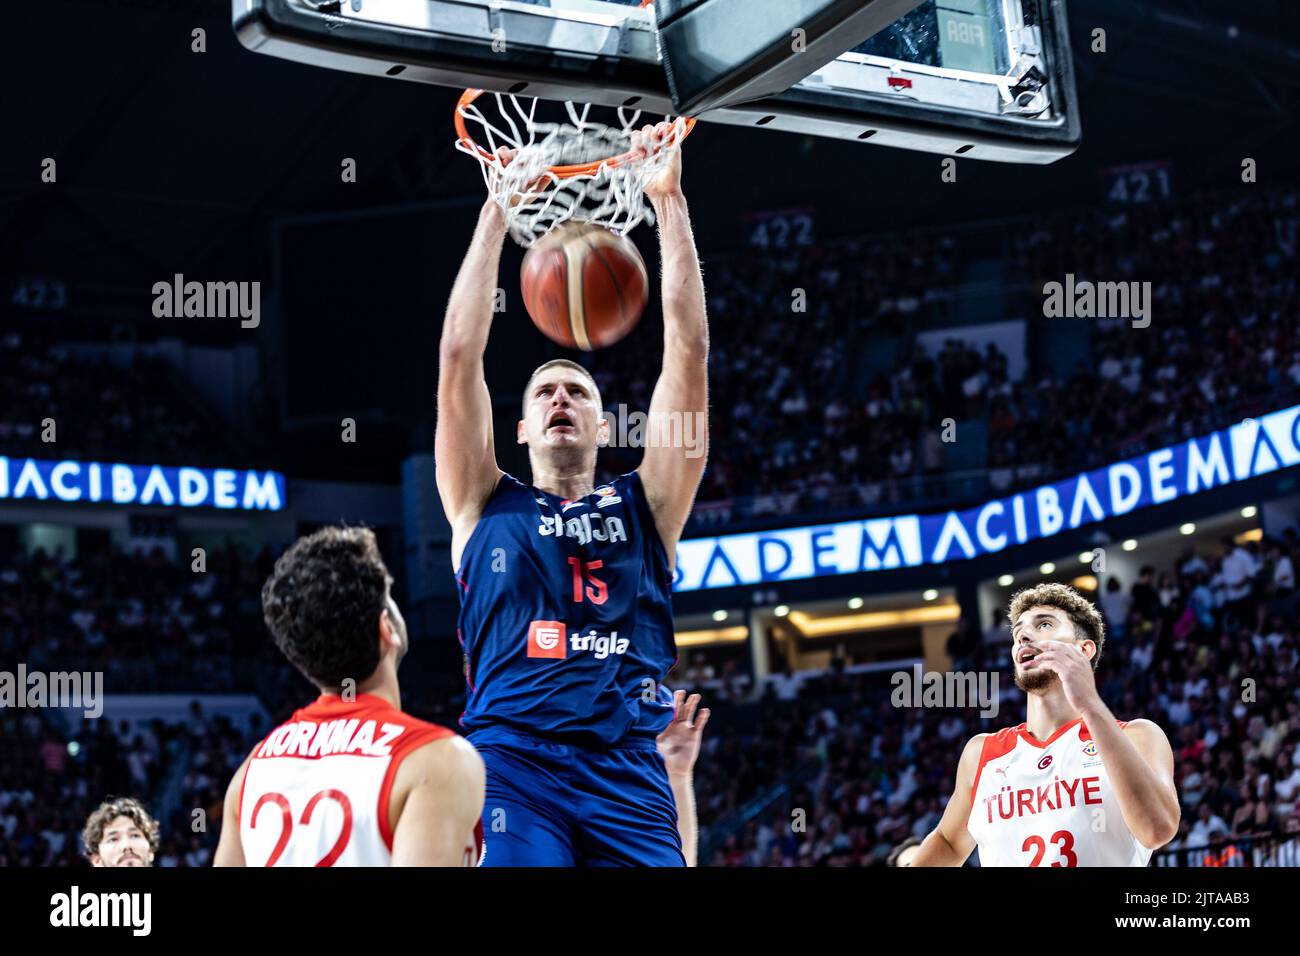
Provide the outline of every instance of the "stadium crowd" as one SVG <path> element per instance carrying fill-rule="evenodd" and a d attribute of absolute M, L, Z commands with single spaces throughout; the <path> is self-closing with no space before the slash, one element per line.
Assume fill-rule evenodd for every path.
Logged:
<path fill-rule="evenodd" d="M 1164 728 L 1173 746 L 1182 817 L 1180 833 L 1162 852 L 1183 851 L 1182 865 L 1300 865 L 1300 842 L 1275 847 L 1268 839 L 1300 834 L 1300 695 L 1295 678 L 1300 661 L 1294 569 L 1300 546 L 1292 530 L 1268 544 L 1227 542 L 1216 558 L 1190 552 L 1160 576 L 1148 567 L 1127 588 L 1112 576 L 1100 599 L 1109 634 L 1097 675 L 1099 692 L 1120 719 L 1146 717 Z M 1001 700 L 997 718 L 982 718 L 977 709 L 900 709 L 891 705 L 888 675 L 849 676 L 842 667 L 801 684 L 795 698 L 783 701 L 777 691 L 781 678 L 770 679 L 761 700 L 727 722 L 731 732 L 711 734 L 696 774 L 701 820 L 713 821 L 707 863 L 724 866 L 882 865 L 896 846 L 910 838 L 922 838 L 936 825 L 950 794 L 962 745 L 972 735 L 1023 721 L 1025 696 L 1012 683 L 1009 630 L 1000 621 L 983 633 L 967 622 L 948 644 L 955 671 L 998 671 Z"/>
<path fill-rule="evenodd" d="M 260 589 L 273 564 L 269 550 L 250 556 L 228 546 L 208 552 L 204 573 L 192 571 L 190 556 L 170 557 L 157 548 L 144 552 L 115 548 L 98 551 L 87 549 L 73 559 L 57 547 L 52 555 L 40 547 L 29 552 L 18 548 L 0 556 L 0 659 L 25 660 L 31 670 L 100 671 L 110 692 L 204 689 L 207 693 L 256 689 L 275 653 L 261 622 Z"/>
<path fill-rule="evenodd" d="M 946 467 L 939 420 L 987 420 L 989 482 L 999 490 L 1093 466 L 1270 409 L 1300 393 L 1296 190 L 1273 190 L 1250 200 L 1214 198 L 1038 219 L 1013 240 L 1009 281 L 1035 290 L 1026 301 L 1041 303 L 1041 284 L 1073 272 L 1082 277 L 1151 281 L 1162 316 L 1140 333 L 1119 322 L 1097 322 L 1079 369 L 1062 377 L 1030 363 L 1031 374 L 1013 380 L 1007 354 L 952 338 L 931 355 L 913 345 L 907 331 L 917 313 L 953 302 L 963 266 L 956 241 L 940 235 L 859 239 L 706 262 L 713 326 L 712 395 L 711 453 L 698 511 L 722 521 L 745 515 L 710 503 L 758 495 L 748 514 L 783 513 L 847 504 L 860 509 L 916 498 Z M 1145 716 L 1165 727 L 1175 747 L 1184 825 L 1173 847 L 1187 849 L 1245 835 L 1294 833 L 1300 828 L 1300 701 L 1294 687 L 1299 644 L 1294 577 L 1300 542 L 1288 535 L 1196 557 L 1128 583 L 1105 579 L 1099 598 L 1111 632 L 1099 674 L 1103 695 L 1120 717 Z M 759 703 L 743 701 L 744 676 L 730 661 L 727 684 L 696 775 L 709 863 L 724 865 L 856 865 L 882 862 L 897 843 L 930 830 L 947 800 L 962 740 L 996 726 L 971 711 L 900 711 L 889 705 L 887 681 L 836 669 L 812 678 L 772 678 Z M 103 671 L 108 691 L 256 691 L 273 714 L 305 702 L 302 685 L 266 637 L 258 598 L 272 555 L 213 550 L 204 575 L 191 572 L 187 555 L 86 550 L 76 557 L 15 548 L 0 556 L 0 660 L 25 662 L 30 669 Z M 130 793 L 150 801 L 178 794 L 164 824 L 160 865 L 209 863 L 216 830 L 194 832 L 192 809 L 218 810 L 225 782 L 257 735 L 219 721 L 133 728 L 98 720 L 73 737 L 30 713 L 0 710 L 0 865 L 77 861 L 76 836 L 87 812 L 107 793 Z M 204 458 L 193 451 L 223 446 L 171 391 L 162 370 L 138 365 L 130 377 L 23 332 L 0 335 L 0 385 L 12 399 L 0 414 L 0 440 L 6 452 L 49 457 L 38 424 L 48 416 L 59 421 L 61 454 Z M 1023 698 L 1011 683 L 1005 631 L 965 627 L 952 644 L 956 669 L 997 669 L 1006 695 L 997 726 L 1018 721 Z M 631 408 L 648 408 L 654 371 L 603 357 L 596 373 L 603 390 Z M 897 359 L 876 370 L 848 361 L 882 338 L 898 344 Z M 612 449 L 602 465 L 614 474 L 635 463 L 628 450 Z M 453 698 L 425 717 L 455 725 Z M 160 776 L 179 759 L 186 765 L 179 783 Z M 96 408 L 90 424 L 64 412 Z M 831 492 L 855 488 L 851 503 Z"/>
<path fill-rule="evenodd" d="M 178 382 L 165 359 L 135 354 L 123 364 L 114 364 L 61 342 L 51 329 L 9 328 L 0 333 L 0 393 L 6 397 L 0 408 L 0 444 L 6 455 L 47 459 L 78 458 L 93 460 L 103 456 L 196 465 L 208 463 L 230 464 L 229 444 L 214 418 L 205 417 L 195 393 Z"/>
<path fill-rule="evenodd" d="M 957 231 L 898 233 L 732 253 L 705 261 L 711 327 L 711 407 L 710 457 L 693 522 L 711 524 L 774 513 L 874 508 L 972 490 L 940 479 L 951 466 L 942 422 L 982 423 L 959 436 L 978 435 L 983 448 L 962 453 L 994 491 L 1022 487 L 1232 423 L 1300 397 L 1300 349 L 1294 317 L 1300 310 L 1300 190 L 1279 187 L 1248 198 L 1225 195 L 1043 215 L 1001 225 L 999 289 L 1010 319 L 1027 320 L 1026 355 L 1013 358 L 992 342 L 977 347 L 962 340 L 957 306 L 972 294 L 966 269 L 992 255 L 986 244 Z M 0 442 L 8 454 L 136 457 L 143 461 L 232 464 L 234 454 L 197 393 L 184 394 L 164 360 L 141 357 L 117 366 L 32 329 L 0 334 L 0 386 L 9 399 L 0 415 Z M 1092 320 L 1075 368 L 1061 370 L 1040 361 L 1044 283 L 1080 280 L 1150 283 L 1154 315 L 1150 329 L 1132 330 L 1127 319 Z M 594 359 L 593 370 L 606 398 L 629 411 L 648 409 L 657 368 L 646 366 L 642 344 L 659 333 L 648 327 Z M 601 470 L 612 476 L 636 466 L 637 450 L 611 447 L 602 457 Z M 950 330 L 942 346 L 917 339 L 923 328 Z M 59 427 L 55 447 L 41 440 L 46 418 Z"/>
<path fill-rule="evenodd" d="M 1014 237 L 1005 255 L 1009 317 L 1041 317 L 1028 325 L 1028 372 L 1014 379 L 1009 356 L 991 342 L 978 349 L 954 336 L 930 351 L 912 335 L 918 314 L 954 302 L 968 254 L 952 235 L 884 236 L 720 257 L 705 263 L 711 321 L 711 406 L 728 412 L 710 421 L 710 461 L 694 521 L 718 523 L 768 513 L 870 508 L 942 493 L 946 453 L 942 422 L 984 422 L 989 486 L 998 491 L 1026 486 L 1230 424 L 1300 397 L 1300 348 L 1294 316 L 1300 311 L 1297 253 L 1300 193 L 1293 188 L 1264 192 L 1252 199 L 1209 197 L 1075 214 L 1060 213 L 1002 227 Z M 1134 330 L 1124 317 L 1090 321 L 1089 340 L 1075 367 L 1061 372 L 1034 360 L 1035 336 L 1041 334 L 1045 282 L 1065 282 L 1068 274 L 1080 281 L 1150 282 L 1154 318 L 1149 329 Z M 643 348 L 630 348 L 600 355 L 592 368 L 607 401 L 647 410 L 656 369 L 645 368 Z M 601 466 L 611 475 L 636 466 L 632 449 L 611 449 Z M 893 363 L 862 362 L 884 348 L 897 350 Z"/>
<path fill-rule="evenodd" d="M 1107 639 L 1097 681 L 1103 697 L 1121 719 L 1143 716 L 1165 728 L 1173 745 L 1183 818 L 1179 836 L 1156 857 L 1168 861 L 1168 851 L 1187 851 L 1178 861 L 1190 865 L 1297 864 L 1298 841 L 1277 845 L 1273 840 L 1300 833 L 1300 697 L 1294 680 L 1300 661 L 1295 565 L 1300 559 L 1300 541 L 1292 530 L 1277 540 L 1226 542 L 1216 556 L 1190 549 L 1172 569 L 1146 568 L 1129 584 L 1107 577 L 1097 600 L 1107 622 Z M 983 633 L 967 620 L 948 643 L 954 670 L 999 673 L 1000 713 L 988 720 L 973 709 L 900 709 L 892 705 L 888 673 L 850 674 L 839 657 L 829 671 L 770 677 L 756 701 L 702 687 L 715 714 L 695 772 L 706 866 L 880 865 L 902 841 L 923 836 L 936 824 L 948 797 L 964 740 L 1023 720 L 1024 696 L 1011 682 L 1009 630 L 999 621 Z M 157 866 L 209 865 L 226 782 L 258 738 L 310 696 L 298 685 L 274 698 L 278 710 L 246 727 L 193 708 L 189 720 L 130 725 L 99 719 L 72 735 L 56 732 L 32 711 L 0 711 L 0 865 L 71 864 L 81 859 L 77 838 L 86 813 L 108 793 L 140 796 L 163 820 Z M 454 727 L 459 699 L 444 693 L 419 715 Z M 693 685 L 714 674 L 695 657 L 668 681 Z M 196 809 L 210 825 L 195 829 Z M 293 676 L 279 660 L 272 669 Z"/>
<path fill-rule="evenodd" d="M 139 728 L 105 719 L 87 720 L 79 730 L 50 725 L 33 710 L 0 709 L 0 866 L 63 866 L 85 864 L 79 839 L 87 814 L 108 794 L 152 794 L 159 788 L 164 770 L 177 758 L 179 728 L 157 720 Z"/>

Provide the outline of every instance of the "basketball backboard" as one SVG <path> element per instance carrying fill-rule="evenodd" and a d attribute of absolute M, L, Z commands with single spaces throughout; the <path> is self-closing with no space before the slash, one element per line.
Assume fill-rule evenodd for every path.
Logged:
<path fill-rule="evenodd" d="M 1064 0 L 925 0 L 889 26 L 778 94 L 702 112 L 699 120 L 868 142 L 874 144 L 1003 162 L 1048 163 L 1072 152 L 1079 142 L 1079 124 Z M 327 68 L 454 87 L 517 93 L 546 100 L 569 100 L 674 113 L 654 11 L 635 0 L 232 0 L 235 32 L 247 49 Z M 710 42 L 698 55 L 726 60 L 726 44 Z M 688 46 L 672 51 L 675 58 L 692 55 Z"/>

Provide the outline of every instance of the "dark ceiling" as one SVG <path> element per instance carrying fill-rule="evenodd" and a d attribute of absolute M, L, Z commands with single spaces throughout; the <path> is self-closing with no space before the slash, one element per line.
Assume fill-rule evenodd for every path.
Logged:
<path fill-rule="evenodd" d="M 130 285 L 182 270 L 251 277 L 266 275 L 270 225 L 282 216 L 456 197 L 477 203 L 482 187 L 475 164 L 453 150 L 450 123 L 452 91 L 407 82 L 357 77 L 281 61 L 245 51 L 232 36 L 227 0 L 43 0 L 7 4 L 0 46 L 5 118 L 0 164 L 0 276 L 59 275 L 95 291 L 96 305 L 128 307 Z M 1276 151 L 1280 164 L 1294 153 L 1300 51 L 1300 5 L 1291 0 L 1144 2 L 1137 0 L 1074 0 L 1071 11 L 1086 143 L 1077 155 L 1046 169 L 967 163 L 958 185 L 937 189 L 937 157 L 759 131 L 704 126 L 689 146 L 687 187 L 705 209 L 697 216 L 704 245 L 726 245 L 743 211 L 812 203 L 827 217 L 826 230 L 878 230 L 990 216 L 1072 198 L 1089 201 L 1097 167 L 1109 162 L 1175 158 L 1182 189 L 1201 187 L 1236 167 L 1240 155 Z M 1085 52 L 1092 26 L 1107 26 L 1110 50 L 1103 57 Z M 58 160 L 58 188 L 38 182 L 43 157 Z M 359 184 L 339 183 L 342 157 L 358 160 Z M 207 29 L 208 53 L 190 53 L 190 30 Z"/>

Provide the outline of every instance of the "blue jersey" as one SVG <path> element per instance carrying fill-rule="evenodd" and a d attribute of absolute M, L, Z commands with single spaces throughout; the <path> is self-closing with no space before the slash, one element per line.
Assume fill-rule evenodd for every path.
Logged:
<path fill-rule="evenodd" d="M 503 474 L 464 549 L 458 579 L 461 603 L 458 632 L 466 654 L 469 697 L 461 723 L 468 732 L 494 727 L 517 730 L 584 746 L 609 747 L 630 736 L 654 737 L 668 725 L 672 715 L 671 694 L 659 684 L 676 661 L 669 563 L 638 474 L 631 472 L 579 499 L 562 499 Z"/>

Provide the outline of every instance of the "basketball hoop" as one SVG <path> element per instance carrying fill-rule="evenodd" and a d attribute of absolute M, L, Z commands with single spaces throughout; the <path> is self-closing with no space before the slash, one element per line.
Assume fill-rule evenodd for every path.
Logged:
<path fill-rule="evenodd" d="M 604 124 L 590 119 L 591 104 L 564 103 L 568 121 L 559 123 L 537 122 L 537 98 L 493 93 L 498 118 L 491 120 L 481 107 L 486 91 L 468 88 L 458 101 L 454 115 L 458 149 L 480 161 L 489 194 L 505 213 L 511 236 L 525 248 L 564 222 L 578 220 L 604 226 L 623 236 L 642 221 L 653 221 L 653 214 L 644 200 L 644 188 L 669 165 L 675 150 L 695 126 L 694 118 L 666 118 L 668 128 L 636 150 L 631 147 L 642 111 L 617 108 L 617 123 Z M 481 145 L 470 133 L 470 122 L 481 125 L 487 146 Z M 508 163 L 497 154 L 504 149 L 515 153 Z"/>

